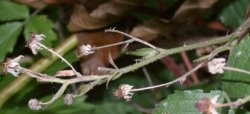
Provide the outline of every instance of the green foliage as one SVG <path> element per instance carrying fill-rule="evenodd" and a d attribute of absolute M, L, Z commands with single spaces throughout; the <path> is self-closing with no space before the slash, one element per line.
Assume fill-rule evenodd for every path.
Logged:
<path fill-rule="evenodd" d="M 32 17 L 30 21 L 25 25 L 24 33 L 26 41 L 27 39 L 28 41 L 31 32 L 33 32 L 37 34 L 44 34 L 46 37 L 44 41 L 43 42 L 45 45 L 49 47 L 52 46 L 52 41 L 56 39 L 57 37 L 56 33 L 52 30 L 53 26 L 53 25 L 52 21 L 48 19 L 45 15 L 40 15 Z"/>
<path fill-rule="evenodd" d="M 246 96 L 250 94 L 250 80 L 249 75 L 243 73 L 228 71 L 227 70 L 225 74 L 223 77 L 222 89 L 231 97 L 236 98 Z M 249 46 L 250 42 L 250 37 L 248 36 L 247 36 L 236 46 L 234 47 L 230 53 L 229 58 L 227 64 L 228 66 L 242 69 L 250 71 L 250 50 Z"/>
<path fill-rule="evenodd" d="M 20 22 L 10 22 L 12 23 L 7 23 L 0 26 L 0 47 L 1 51 L 0 56 L 0 61 L 2 62 L 8 52 L 12 52 L 17 40 L 18 36 L 19 36 L 22 29 L 22 23 Z"/>
<path fill-rule="evenodd" d="M 128 52 L 127 54 L 138 56 L 148 58 L 153 56 L 157 54 L 157 51 L 155 49 L 149 48 L 140 48 L 142 49 L 138 49 L 134 51 Z"/>
<path fill-rule="evenodd" d="M 119 102 L 106 102 L 101 105 L 98 105 L 96 108 L 96 110 L 94 114 L 137 114 L 139 113 L 135 113 L 135 109 L 131 106 L 130 106 L 125 103 Z"/>
<path fill-rule="evenodd" d="M 29 10 L 27 6 L 18 4 L 16 3 L 4 0 L 1 0 L 0 3 L 0 21 L 7 21 L 21 19 L 25 19 L 29 17 Z"/>
<path fill-rule="evenodd" d="M 250 0 L 234 0 L 233 2 L 231 1 L 227 1 L 231 3 L 223 9 L 219 16 L 219 18 L 225 25 L 233 28 L 234 29 L 238 27 L 243 21 L 245 19 L 247 10 L 248 4 L 250 1 Z"/>
<path fill-rule="evenodd" d="M 219 91 L 213 91 L 209 93 L 203 93 L 203 91 L 201 90 L 193 90 L 191 91 L 177 91 L 173 94 L 169 95 L 167 99 L 163 100 L 160 104 L 157 105 L 154 111 L 154 114 L 165 114 L 163 113 L 170 114 L 199 114 L 201 113 L 197 111 L 194 106 L 195 106 L 195 104 L 199 99 L 206 98 L 211 98 L 217 95 L 221 95 L 221 92 Z M 220 97 L 219 100 L 219 102 L 223 102 L 224 98 L 222 97 Z"/>

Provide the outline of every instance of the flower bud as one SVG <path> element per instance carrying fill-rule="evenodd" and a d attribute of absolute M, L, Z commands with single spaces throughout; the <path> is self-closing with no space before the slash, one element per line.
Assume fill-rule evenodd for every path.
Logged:
<path fill-rule="evenodd" d="M 30 99 L 28 105 L 31 110 L 40 110 L 42 107 L 40 103 L 37 99 Z"/>
<path fill-rule="evenodd" d="M 74 101 L 73 96 L 72 94 L 66 94 L 64 98 L 64 103 L 68 105 L 74 104 L 73 103 L 73 99 Z"/>

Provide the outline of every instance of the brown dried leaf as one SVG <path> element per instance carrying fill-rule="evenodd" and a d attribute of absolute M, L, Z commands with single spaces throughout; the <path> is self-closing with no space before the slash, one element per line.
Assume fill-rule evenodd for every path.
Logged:
<path fill-rule="evenodd" d="M 79 0 L 43 0 L 45 3 L 50 4 L 74 4 L 79 3 Z"/>
<path fill-rule="evenodd" d="M 170 20 L 169 21 L 161 19 L 154 19 L 147 21 L 146 20 L 143 24 L 135 26 L 132 30 L 130 34 L 136 37 L 143 39 L 143 40 L 148 41 L 152 40 L 164 34 L 170 34 L 176 30 L 176 27 L 182 27 L 183 24 L 186 24 L 193 20 L 197 17 L 200 12 L 212 6 L 217 0 L 186 0 L 182 5 L 176 12 L 173 18 Z"/>
<path fill-rule="evenodd" d="M 186 22 L 184 23 L 190 22 L 194 20 L 196 16 L 198 16 L 200 12 L 205 10 L 206 9 L 210 8 L 216 1 L 217 3 L 217 0 L 186 0 L 178 10 L 176 11 L 174 16 L 172 20 L 176 22 Z"/>
<path fill-rule="evenodd" d="M 145 21 L 143 24 L 135 26 L 130 33 L 133 37 L 134 36 L 138 38 L 140 38 L 146 41 L 150 41 L 158 37 L 159 37 L 159 36 L 163 31 L 167 31 L 167 22 L 164 22 L 158 19 L 152 19 L 154 20 Z"/>
<path fill-rule="evenodd" d="M 44 1 L 42 0 L 15 0 L 16 2 L 28 5 L 34 8 L 39 9 L 43 8 L 45 5 Z"/>
<path fill-rule="evenodd" d="M 87 11 L 85 7 L 81 5 L 76 5 L 74 8 L 72 15 L 71 15 L 69 24 L 67 25 L 68 29 L 72 32 L 75 32 L 83 30 L 89 30 L 98 29 L 104 27 L 113 23 L 117 21 L 123 16 L 135 8 L 135 6 L 111 2 L 108 2 L 100 5 L 94 10 L 91 13 Z"/>
<path fill-rule="evenodd" d="M 114 59 L 118 56 L 119 52 L 119 46 L 113 46 L 115 47 L 103 48 L 105 49 L 96 50 L 95 53 L 88 56 L 85 56 L 81 58 L 81 63 L 80 63 L 83 74 L 90 74 L 94 73 L 95 74 L 99 74 L 103 72 L 98 71 L 98 67 L 104 67 L 109 64 L 109 52 L 111 55 L 112 59 Z M 119 42 L 123 40 L 123 35 L 122 35 L 115 33 L 105 33 L 102 31 L 99 31 L 95 32 L 86 32 L 80 33 L 78 34 L 79 46 L 83 44 L 85 44 L 83 45 L 89 44 L 96 47 L 110 44 Z"/>
<path fill-rule="evenodd" d="M 72 70 L 61 70 L 63 71 L 58 71 L 55 76 L 58 77 L 68 77 L 76 75 L 74 74 L 76 73 Z"/>

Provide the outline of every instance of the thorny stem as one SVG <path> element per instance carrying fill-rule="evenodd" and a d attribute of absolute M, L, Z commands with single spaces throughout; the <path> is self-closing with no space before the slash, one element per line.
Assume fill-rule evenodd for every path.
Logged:
<path fill-rule="evenodd" d="M 231 49 L 231 45 L 230 47 L 228 43 L 224 45 L 220 47 L 219 47 L 214 50 L 209 54 L 200 58 L 194 60 L 194 62 L 200 62 L 204 60 L 210 60 L 220 53 L 224 51 L 230 50 Z"/>
<path fill-rule="evenodd" d="M 135 37 L 124 32 L 113 29 L 108 29 L 104 31 L 107 32 L 113 32 L 122 34 L 136 41 L 146 45 L 158 51 L 159 51 L 159 48 L 158 48 L 151 44 L 145 41 Z"/>
<path fill-rule="evenodd" d="M 183 51 L 187 51 L 192 50 L 198 48 L 206 47 L 211 45 L 220 44 L 228 41 L 230 39 L 227 37 L 221 37 L 219 38 L 203 42 L 193 44 L 175 48 L 163 50 L 159 52 L 159 53 L 154 56 L 141 61 L 142 62 L 139 62 L 135 64 L 119 69 L 119 72 L 122 74 L 128 73 L 128 72 L 136 70 L 139 68 L 140 68 L 146 65 L 162 58 L 166 56 L 178 53 Z M 120 77 L 122 75 L 117 75 L 117 76 L 112 79 L 114 80 Z M 230 37 L 236 38 L 237 38 L 237 37 L 233 35 Z"/>
<path fill-rule="evenodd" d="M 177 82 L 179 82 L 186 79 L 186 78 L 194 72 L 201 68 L 203 65 L 203 63 L 200 63 L 200 64 L 196 66 L 196 67 L 189 71 L 185 74 L 174 80 L 170 82 L 154 86 L 146 87 L 144 88 L 132 89 L 131 92 L 135 92 L 142 91 L 146 90 L 153 89 L 161 87 L 166 87 Z"/>
<path fill-rule="evenodd" d="M 77 76 L 81 76 L 81 74 L 77 72 L 73 66 L 65 59 L 60 55 L 51 49 L 44 45 L 39 42 L 35 41 L 36 43 L 37 44 L 46 50 L 55 55 L 58 57 L 68 65 L 73 71 L 76 75 Z"/>

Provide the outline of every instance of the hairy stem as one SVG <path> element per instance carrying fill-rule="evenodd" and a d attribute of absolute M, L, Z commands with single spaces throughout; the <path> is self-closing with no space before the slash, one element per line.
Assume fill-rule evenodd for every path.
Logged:
<path fill-rule="evenodd" d="M 53 97 L 50 101 L 46 102 L 42 102 L 39 104 L 43 105 L 47 105 L 46 106 L 51 104 L 55 102 L 56 100 L 62 96 L 64 92 L 67 88 L 69 84 L 68 83 L 64 83 L 61 87 Z"/>
<path fill-rule="evenodd" d="M 81 76 L 81 74 L 77 72 L 73 66 L 65 59 L 63 58 L 65 57 L 63 57 L 51 49 L 40 43 L 41 42 L 36 42 L 36 44 L 38 44 L 40 46 L 54 55 L 58 57 L 64 62 L 72 69 L 76 76 Z"/>

